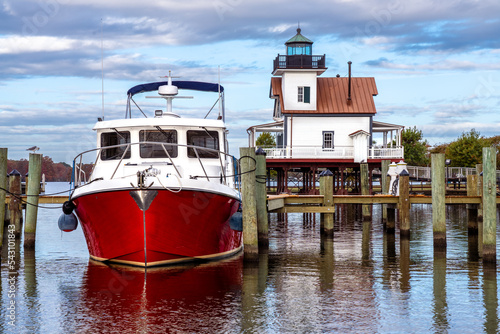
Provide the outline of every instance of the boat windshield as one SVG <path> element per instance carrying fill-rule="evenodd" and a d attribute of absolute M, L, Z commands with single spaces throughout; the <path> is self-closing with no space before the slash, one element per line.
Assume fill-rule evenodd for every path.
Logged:
<path fill-rule="evenodd" d="M 101 133 L 101 146 L 105 149 L 102 149 L 101 154 L 101 160 L 117 160 L 121 159 L 126 149 L 127 151 L 123 159 L 129 159 L 131 154 L 130 148 L 124 144 L 130 143 L 130 132 L 126 131 L 117 131 L 113 132 Z M 115 145 L 123 145 L 116 147 L 104 148 L 108 146 L 114 146 Z"/>
<path fill-rule="evenodd" d="M 188 145 L 191 145 L 199 147 L 205 147 L 210 149 L 219 150 L 219 135 L 217 131 L 199 130 L 188 130 L 187 133 L 187 139 Z M 212 151 L 197 149 L 198 154 L 200 158 L 218 158 L 218 153 Z M 196 154 L 192 148 L 188 148 L 188 157 L 193 158 L 197 158 Z"/>
<path fill-rule="evenodd" d="M 177 145 L 168 145 L 154 144 L 149 143 L 145 144 L 140 144 L 140 154 L 141 158 L 163 158 L 168 157 L 163 147 L 166 149 L 171 158 L 175 158 L 178 154 Z M 164 143 L 177 144 L 177 130 L 169 130 L 159 129 L 158 131 L 154 130 L 141 130 L 139 133 L 139 137 L 141 142 L 153 142 Z"/>

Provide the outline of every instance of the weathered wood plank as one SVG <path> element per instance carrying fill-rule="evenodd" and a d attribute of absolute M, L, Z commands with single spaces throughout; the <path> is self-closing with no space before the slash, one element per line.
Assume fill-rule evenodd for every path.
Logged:
<path fill-rule="evenodd" d="M 258 259 L 258 234 L 255 189 L 255 172 L 256 166 L 255 161 L 255 148 L 251 147 L 240 147 L 240 161 L 242 177 L 242 205 L 243 227 L 244 253 L 244 260 L 257 261 Z"/>
<path fill-rule="evenodd" d="M 268 211 L 270 211 L 270 212 L 284 207 L 285 205 L 285 199 L 283 198 L 278 198 L 274 199 L 268 199 L 267 203 Z"/>
<path fill-rule="evenodd" d="M 293 206 L 286 206 L 282 208 L 276 210 L 273 212 L 280 213 L 326 213 L 333 214 L 335 210 L 334 206 L 330 207 L 320 206 L 307 206 L 295 205 Z"/>
<path fill-rule="evenodd" d="M 3 189 L 7 189 L 7 170 L 8 152 L 8 148 L 0 148 L 0 187 Z M 6 215 L 6 208 L 4 204 L 6 197 L 6 192 L 0 189 L 0 203 L 2 203 L 0 206 L 0 249 L 2 245 L 4 226 Z"/>
<path fill-rule="evenodd" d="M 26 195 L 27 193 L 26 220 L 24 230 L 24 247 L 28 249 L 35 249 L 37 219 L 40 187 L 42 163 L 42 155 L 35 153 L 29 153 L 29 165 Z"/>
<path fill-rule="evenodd" d="M 446 223 L 445 200 L 445 156 L 441 153 L 431 155 L 431 166 L 432 188 L 432 214 L 433 226 L 434 248 L 442 249 L 446 249 Z"/>
<path fill-rule="evenodd" d="M 404 170 L 399 176 L 399 200 L 398 207 L 400 219 L 400 233 L 401 237 L 409 238 L 410 232 L 410 211 L 411 205 L 409 193 L 409 177 L 408 173 Z"/>
<path fill-rule="evenodd" d="M 263 246 L 265 247 L 269 245 L 268 236 L 268 213 L 266 203 L 267 194 L 266 191 L 266 156 L 265 151 L 259 148 L 255 153 L 256 155 L 256 183 L 255 187 L 256 195 L 257 217 L 258 229 L 258 238 L 259 246 Z"/>
<path fill-rule="evenodd" d="M 496 221 L 497 217 L 496 202 L 496 148 L 492 147 L 484 147 L 483 150 L 483 225 L 483 261 L 490 263 L 496 263 Z"/>

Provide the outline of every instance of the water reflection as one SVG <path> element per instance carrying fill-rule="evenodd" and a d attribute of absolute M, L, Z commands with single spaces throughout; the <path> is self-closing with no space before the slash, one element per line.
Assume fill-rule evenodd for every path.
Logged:
<path fill-rule="evenodd" d="M 448 332 L 449 328 L 449 318 L 447 301 L 446 278 L 446 252 L 435 251 L 434 255 L 433 272 L 433 293 L 434 299 L 433 304 L 433 327 L 435 332 L 442 333 Z"/>
<path fill-rule="evenodd" d="M 40 224 L 36 253 L 25 251 L 17 243 L 16 256 L 18 279 L 16 283 L 17 320 L 15 333 L 156 332 L 258 333 L 391 332 L 499 332 L 498 306 L 497 267 L 484 267 L 479 256 L 480 236 L 469 235 L 465 206 L 454 208 L 464 212 L 451 214 L 447 220 L 448 247 L 445 253 L 434 253 L 431 212 L 427 205 L 414 205 L 411 212 L 411 239 L 400 238 L 399 233 L 386 234 L 381 221 L 382 210 L 374 207 L 372 222 L 362 222 L 361 206 L 341 206 L 335 215 L 335 230 L 333 238 L 324 238 L 320 232 L 320 216 L 296 214 L 270 215 L 269 249 L 261 252 L 257 263 L 243 263 L 241 257 L 218 262 L 187 266 L 148 270 L 146 278 L 143 270 L 89 262 L 82 235 L 83 256 L 73 256 L 75 250 L 55 245 L 60 232 L 44 231 L 46 224 Z M 1 316 L 6 319 L 8 283 L 7 253 L 5 247 L 2 251 Z M 10 332 L 5 319 L 0 325 L 0 332 Z"/>
<path fill-rule="evenodd" d="M 24 298 L 28 317 L 33 320 L 31 321 L 30 328 L 34 334 L 41 330 L 40 324 L 40 301 L 39 297 L 37 277 L 36 272 L 36 263 L 35 250 L 24 250 L 24 281 L 25 287 Z"/>
<path fill-rule="evenodd" d="M 125 267 L 109 266 L 91 261 L 88 265 L 76 309 L 80 317 L 77 324 L 80 331 L 89 332 L 99 328 L 99 332 L 191 332 L 208 330 L 214 332 L 223 332 L 235 327 L 238 318 L 242 283 L 242 256 L 232 260 L 187 267 L 148 269 L 146 278 L 144 270 Z M 220 314 L 235 314 L 234 318 L 221 317 Z"/>
<path fill-rule="evenodd" d="M 410 280 L 411 276 L 410 271 L 410 240 L 407 238 L 401 238 L 400 243 L 400 287 L 401 291 L 406 292 L 410 291 Z"/>
<path fill-rule="evenodd" d="M 485 314 L 484 331 L 487 333 L 498 333 L 499 328 L 498 326 L 499 322 L 497 310 L 498 308 L 497 283 L 497 277 L 496 266 L 485 266 L 483 274 L 483 288 L 484 304 Z"/>

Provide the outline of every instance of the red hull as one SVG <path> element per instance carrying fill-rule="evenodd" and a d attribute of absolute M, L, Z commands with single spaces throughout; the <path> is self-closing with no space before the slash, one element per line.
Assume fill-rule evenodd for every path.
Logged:
<path fill-rule="evenodd" d="M 197 191 L 183 191 L 176 193 L 166 190 L 158 190 L 158 194 L 145 212 L 146 239 L 144 236 L 144 224 L 143 213 L 128 191 L 116 191 L 84 195 L 73 200 L 76 206 L 76 211 L 85 235 L 90 255 L 94 260 L 109 261 L 141 266 L 153 266 L 190 260 L 228 256 L 239 251 L 242 244 L 242 232 L 231 229 L 228 219 L 238 210 L 239 200 L 225 196 Z"/>

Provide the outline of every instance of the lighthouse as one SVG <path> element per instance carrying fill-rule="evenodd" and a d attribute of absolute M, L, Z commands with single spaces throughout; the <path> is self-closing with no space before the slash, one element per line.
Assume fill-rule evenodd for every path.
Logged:
<path fill-rule="evenodd" d="M 401 145 L 401 133 L 405 126 L 375 121 L 376 109 L 374 97 L 379 94 L 374 77 L 358 77 L 351 74 L 356 72 L 356 67 L 352 70 L 352 62 L 347 62 L 338 72 L 346 74 L 329 77 L 322 74 L 326 71 L 326 55 L 313 55 L 313 41 L 303 35 L 299 27 L 295 35 L 285 42 L 285 53 L 277 55 L 274 59 L 270 87 L 270 98 L 274 101 L 273 122 L 253 126 L 247 129 L 249 136 L 249 146 L 254 146 L 256 142 L 256 134 L 260 132 L 275 133 L 276 147 L 265 147 L 267 168 L 275 170 L 277 174 L 277 193 L 289 192 L 289 172 L 302 173 L 301 193 L 310 194 L 319 193 L 316 187 L 318 174 L 325 169 L 332 171 L 339 186 L 335 190 L 338 195 L 360 190 L 359 184 L 350 189 L 345 180 L 350 177 L 355 179 L 362 163 L 368 163 L 370 172 L 380 167 L 382 160 L 400 161 L 404 156 L 404 149 Z M 382 137 L 378 144 L 373 141 L 374 134 Z"/>
<path fill-rule="evenodd" d="M 317 77 L 327 70 L 325 66 L 325 55 L 312 55 L 312 49 L 313 41 L 302 35 L 300 27 L 298 28 L 296 35 L 285 42 L 286 50 L 286 54 L 277 56 L 274 62 L 273 71 L 273 76 L 281 77 L 281 89 L 285 97 L 284 102 L 284 110 L 317 110 Z"/>

